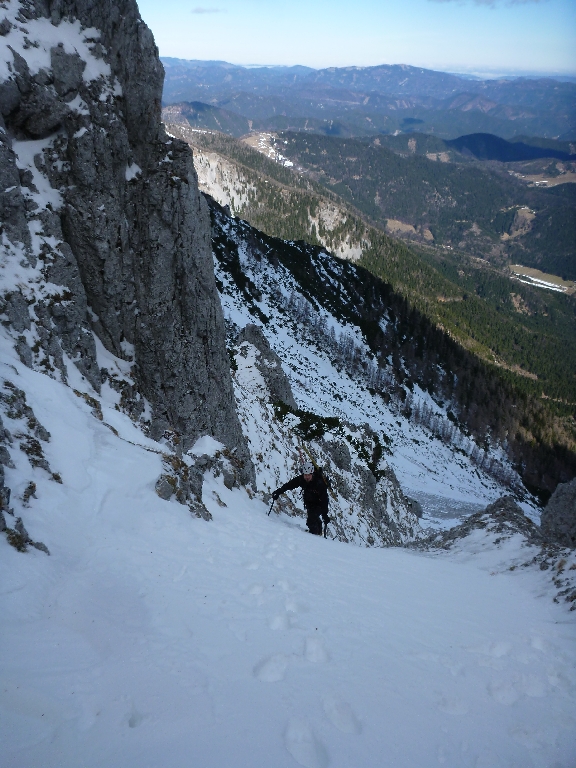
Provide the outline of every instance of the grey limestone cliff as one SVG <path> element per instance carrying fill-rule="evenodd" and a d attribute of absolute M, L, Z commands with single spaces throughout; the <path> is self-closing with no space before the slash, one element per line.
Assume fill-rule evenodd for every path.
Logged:
<path fill-rule="evenodd" d="M 297 406 L 289 380 L 282 367 L 280 358 L 271 347 L 262 330 L 259 326 L 249 323 L 239 333 L 236 341 L 239 347 L 244 341 L 252 344 L 258 351 L 255 363 L 267 386 L 271 402 L 281 401 L 295 410 Z"/>
<path fill-rule="evenodd" d="M 549 540 L 567 547 L 576 548 L 576 478 L 569 483 L 559 484 L 542 513 L 541 520 L 541 528 L 543 533 Z"/>
<path fill-rule="evenodd" d="M 185 449 L 203 434 L 211 434 L 245 459 L 245 481 L 252 477 L 250 461 L 235 409 L 222 313 L 214 279 L 209 214 L 198 188 L 190 150 L 185 144 L 166 135 L 161 124 L 162 69 L 152 34 L 141 20 L 135 0 L 24 0 L 0 4 L 0 39 L 7 53 L 0 65 L 0 209 L 3 241 L 2 266 L 6 277 L 0 300 L 0 312 L 14 337 L 16 349 L 24 363 L 67 379 L 72 362 L 98 392 L 103 376 L 97 352 L 99 341 L 108 352 L 132 364 L 130 390 L 131 414 L 138 417 L 149 403 L 151 437 L 160 438 L 167 430 L 180 436 Z"/>

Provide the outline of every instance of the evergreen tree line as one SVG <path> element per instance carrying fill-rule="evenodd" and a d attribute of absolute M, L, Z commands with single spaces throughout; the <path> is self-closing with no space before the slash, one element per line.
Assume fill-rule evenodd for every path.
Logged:
<path fill-rule="evenodd" d="M 381 396 L 393 413 L 401 414 L 429 432 L 430 436 L 440 440 L 452 449 L 468 457 L 471 463 L 503 485 L 517 492 L 521 490 L 521 483 L 517 473 L 512 467 L 495 457 L 490 450 L 490 442 L 485 438 L 486 446 L 479 446 L 463 429 L 449 409 L 452 419 L 444 413 L 434 410 L 430 404 L 399 383 L 398 377 L 392 366 L 382 367 L 365 345 L 358 344 L 352 334 L 342 331 L 337 334 L 333 326 L 328 323 L 325 315 L 317 310 L 306 298 L 293 292 L 287 297 L 279 291 L 274 291 L 273 296 L 278 306 L 288 314 L 292 322 L 305 327 L 310 341 L 326 354 L 338 370 L 345 370 L 352 379 L 362 381 L 371 392 Z"/>
<path fill-rule="evenodd" d="M 365 223 L 353 210 L 347 210 L 339 199 L 305 176 L 299 176 L 244 144 L 229 137 L 213 134 L 195 134 L 194 140 L 205 150 L 221 153 L 237 164 L 239 189 L 229 189 L 235 214 L 269 235 L 287 240 L 301 240 L 336 251 L 347 243 L 362 248 L 361 264 L 409 299 L 411 303 L 470 350 L 485 360 L 516 372 L 517 386 L 536 398 L 543 394 L 552 399 L 576 403 L 576 380 L 572 373 L 576 368 L 576 299 L 550 294 L 543 300 L 537 291 L 521 284 L 458 253 L 415 250 Z M 329 226 L 322 220 L 321 210 L 331 205 L 340 210 Z M 521 298 L 526 311 L 520 314 L 512 301 L 512 292 Z"/>

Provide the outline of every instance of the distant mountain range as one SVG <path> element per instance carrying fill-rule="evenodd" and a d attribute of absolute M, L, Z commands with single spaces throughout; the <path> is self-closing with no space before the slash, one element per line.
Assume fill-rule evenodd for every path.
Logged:
<path fill-rule="evenodd" d="M 306 67 L 243 67 L 219 61 L 209 62 L 163 58 L 166 74 L 163 97 L 164 105 L 186 102 L 200 102 L 239 116 L 260 130 L 307 130 L 340 136 L 376 135 L 415 130 L 449 139 L 465 134 L 485 132 L 509 139 L 522 135 L 537 136 L 571 141 L 576 139 L 576 84 L 550 78 L 481 80 L 404 65 L 334 68 L 316 70 Z"/>

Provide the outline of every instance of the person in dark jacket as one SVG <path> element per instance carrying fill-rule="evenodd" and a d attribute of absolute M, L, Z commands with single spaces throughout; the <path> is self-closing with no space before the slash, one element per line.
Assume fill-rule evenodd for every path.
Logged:
<path fill-rule="evenodd" d="M 322 535 L 322 519 L 326 525 L 330 520 L 328 513 L 328 496 L 326 483 L 319 471 L 315 471 L 313 464 L 309 461 L 304 463 L 303 473 L 292 479 L 273 492 L 272 496 L 274 500 L 287 491 L 302 487 L 304 503 L 307 513 L 307 526 L 310 533 L 317 535 Z"/>

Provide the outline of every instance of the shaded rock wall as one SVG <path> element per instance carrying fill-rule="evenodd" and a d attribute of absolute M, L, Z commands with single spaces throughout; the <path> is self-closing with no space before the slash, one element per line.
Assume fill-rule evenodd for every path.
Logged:
<path fill-rule="evenodd" d="M 0 89 L 0 181 L 6 191 L 0 201 L 4 237 L 4 261 L 24 260 L 30 280 L 14 280 L 0 301 L 0 310 L 8 317 L 21 359 L 28 365 L 57 373 L 66 380 L 71 360 L 98 391 L 101 381 L 93 330 L 108 352 L 132 362 L 136 390 L 151 404 L 151 435 L 158 439 L 167 429 L 182 434 L 185 449 L 204 433 L 212 435 L 246 458 L 246 480 L 251 476 L 250 463 L 236 413 L 221 308 L 214 280 L 208 209 L 198 190 L 191 152 L 185 144 L 166 135 L 159 121 L 163 72 L 151 32 L 141 20 L 135 0 L 25 0 L 9 4 L 5 20 L 0 7 L 0 30 L 10 51 Z M 60 289 L 39 290 L 39 283 Z M 33 46 L 21 43 L 25 33 Z"/>
<path fill-rule="evenodd" d="M 541 526 L 542 532 L 546 538 L 563 546 L 576 548 L 576 478 L 569 483 L 559 484 L 542 513 L 541 520 Z"/>
<path fill-rule="evenodd" d="M 239 347 L 244 341 L 251 343 L 258 350 L 259 354 L 256 359 L 256 365 L 266 384 L 272 403 L 281 401 L 292 408 L 297 408 L 289 380 L 284 371 L 279 357 L 271 347 L 260 327 L 251 323 L 243 328 L 238 335 L 236 343 Z"/>

